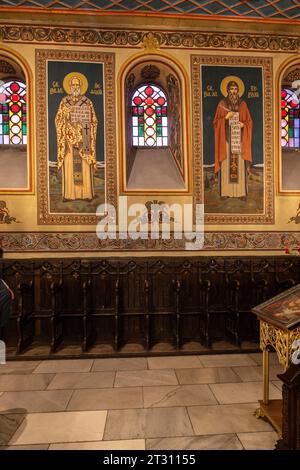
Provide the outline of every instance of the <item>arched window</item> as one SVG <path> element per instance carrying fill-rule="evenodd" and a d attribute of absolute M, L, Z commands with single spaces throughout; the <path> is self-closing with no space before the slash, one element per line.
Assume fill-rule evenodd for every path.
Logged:
<path fill-rule="evenodd" d="M 136 147 L 168 147 L 168 126 L 167 103 L 167 97 L 163 90 L 157 86 L 152 84 L 148 84 L 139 87 L 133 94 L 132 99 L 132 145 Z"/>
<path fill-rule="evenodd" d="M 299 99 L 295 92 L 287 88 L 282 88 L 281 93 L 281 146 L 284 147 L 295 148 L 299 148 L 300 115 L 300 108 Z"/>
<path fill-rule="evenodd" d="M 27 134 L 26 111 L 26 84 L 19 80 L 10 80 L 5 82 L 0 83 L 0 144 L 9 145 L 27 144 Z"/>

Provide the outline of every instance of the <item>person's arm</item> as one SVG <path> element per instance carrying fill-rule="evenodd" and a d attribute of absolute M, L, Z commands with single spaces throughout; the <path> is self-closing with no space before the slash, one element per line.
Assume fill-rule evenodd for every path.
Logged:
<path fill-rule="evenodd" d="M 7 289 L 10 293 L 12 299 L 12 301 L 15 297 L 13 292 L 3 279 L 1 279 L 1 280 Z"/>

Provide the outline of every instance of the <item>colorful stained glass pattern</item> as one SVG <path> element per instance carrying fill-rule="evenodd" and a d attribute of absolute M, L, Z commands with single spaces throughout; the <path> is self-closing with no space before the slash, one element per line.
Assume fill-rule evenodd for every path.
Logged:
<path fill-rule="evenodd" d="M 295 148 L 299 148 L 300 115 L 300 105 L 298 96 L 291 90 L 287 88 L 283 88 L 281 92 L 281 143 L 282 147 Z"/>
<path fill-rule="evenodd" d="M 132 144 L 136 147 L 163 147 L 168 146 L 168 128 L 167 105 L 167 99 L 164 91 L 155 85 L 148 84 L 140 87 L 135 91 L 132 97 Z"/>
<path fill-rule="evenodd" d="M 18 80 L 14 80 L 2 83 L 0 93 L 2 97 L 0 101 L 0 144 L 15 145 L 27 143 L 27 133 L 26 110 L 26 84 Z"/>

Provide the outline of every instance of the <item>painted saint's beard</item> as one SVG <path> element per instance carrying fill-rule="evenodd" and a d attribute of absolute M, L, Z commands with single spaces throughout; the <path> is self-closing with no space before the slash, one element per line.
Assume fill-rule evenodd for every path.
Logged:
<path fill-rule="evenodd" d="M 230 92 L 228 94 L 228 99 L 230 103 L 232 106 L 236 106 L 238 104 L 239 100 L 239 96 L 238 94 L 234 94 Z"/>
<path fill-rule="evenodd" d="M 76 97 L 80 96 L 80 90 L 76 89 L 72 91 L 72 95 L 74 98 L 78 98 Z"/>

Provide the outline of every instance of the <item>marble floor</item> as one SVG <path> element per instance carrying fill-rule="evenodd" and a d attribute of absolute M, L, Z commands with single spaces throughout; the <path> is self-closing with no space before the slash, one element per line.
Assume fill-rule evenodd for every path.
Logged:
<path fill-rule="evenodd" d="M 98 450 L 131 450 L 228 449 L 232 450 L 251 449 L 273 449 L 278 436 L 265 420 L 255 418 L 253 414 L 262 395 L 262 353 L 227 354 L 124 358 L 50 360 L 38 361 L 10 361 L 0 367 L 0 450 L 34 449 L 41 450 L 75 449 Z M 281 398 L 281 383 L 276 376 L 283 371 L 274 353 L 270 356 L 270 398 Z"/>

